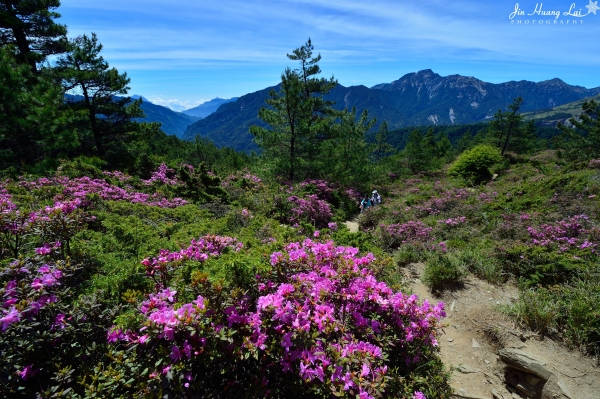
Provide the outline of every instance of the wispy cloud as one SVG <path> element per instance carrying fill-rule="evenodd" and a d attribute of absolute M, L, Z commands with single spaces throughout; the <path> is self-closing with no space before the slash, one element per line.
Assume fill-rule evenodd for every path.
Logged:
<path fill-rule="evenodd" d="M 415 66 L 448 69 L 458 73 L 468 70 L 483 74 L 482 78 L 498 76 L 532 80 L 556 76 L 588 86 L 600 86 L 600 77 L 590 72 L 600 63 L 600 44 L 583 38 L 600 36 L 600 16 L 588 16 L 582 26 L 526 25 L 511 25 L 507 15 L 515 8 L 514 0 L 501 0 L 493 2 L 470 0 L 449 1 L 445 0 L 400 1 L 394 0 L 222 0 L 218 2 L 185 0 L 106 0 L 99 2 L 88 0 L 62 0 L 61 12 L 72 36 L 95 31 L 104 45 L 104 57 L 113 65 L 131 72 L 138 80 L 131 85 L 158 86 L 157 76 L 162 73 L 163 89 L 156 87 L 155 92 L 165 93 L 164 98 L 187 98 L 186 87 L 168 87 L 182 71 L 202 71 L 195 88 L 204 96 L 224 95 L 220 87 L 228 93 L 251 86 L 258 89 L 274 82 L 279 74 L 265 75 L 265 71 L 280 70 L 292 63 L 284 56 L 310 36 L 323 57 L 323 70 L 345 73 L 352 82 L 370 76 L 379 83 Z M 568 9 L 572 0 L 547 0 L 543 4 L 546 9 Z M 522 8 L 534 10 L 536 2 L 519 1 Z"/>

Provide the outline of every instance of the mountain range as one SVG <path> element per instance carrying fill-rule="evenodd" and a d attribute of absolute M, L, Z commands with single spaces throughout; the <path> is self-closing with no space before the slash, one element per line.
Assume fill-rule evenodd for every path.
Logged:
<path fill-rule="evenodd" d="M 238 96 L 230 99 L 222 99 L 217 97 L 211 100 L 205 102 L 193 108 L 186 110 L 182 111 L 182 113 L 188 115 L 200 118 L 203 118 L 213 113 L 223 104 L 234 101 L 238 99 Z"/>
<path fill-rule="evenodd" d="M 183 113 L 174 111 L 166 107 L 154 104 L 142 97 L 142 101 L 141 108 L 147 116 L 138 120 L 141 122 L 157 122 L 161 123 L 161 130 L 167 134 L 182 137 L 187 127 L 200 119 L 200 118 Z"/>
<path fill-rule="evenodd" d="M 325 98 L 336 102 L 334 108 L 340 109 L 356 107 L 357 111 L 367 110 L 371 118 L 376 118 L 379 123 L 386 121 L 390 129 L 415 126 L 465 124 L 487 121 L 500 109 L 504 110 L 518 95 L 524 98 L 523 112 L 546 109 L 600 94 L 600 87 L 591 89 L 570 85 L 557 78 L 541 82 L 521 81 L 513 81 L 497 84 L 485 82 L 476 78 L 457 75 L 441 76 L 428 69 L 414 73 L 410 73 L 393 82 L 379 84 L 369 88 L 363 85 L 346 87 L 338 84 Z M 244 95 L 231 102 L 222 104 L 215 112 L 188 126 L 182 137 L 187 140 L 193 140 L 196 135 L 209 138 L 219 146 L 226 146 L 245 151 L 256 149 L 249 131 L 249 126 L 263 123 L 258 117 L 258 110 L 266 105 L 265 100 L 272 89 L 279 90 L 279 85 Z"/>
<path fill-rule="evenodd" d="M 131 99 L 136 100 L 140 98 L 142 99 L 141 109 L 145 114 L 145 118 L 135 118 L 139 122 L 157 122 L 161 124 L 161 130 L 169 135 L 174 135 L 181 137 L 189 125 L 199 120 L 200 118 L 174 111 L 166 107 L 154 104 L 145 98 L 139 95 L 132 95 Z M 65 100 L 69 102 L 78 102 L 84 100 L 82 95 L 65 94 Z"/>

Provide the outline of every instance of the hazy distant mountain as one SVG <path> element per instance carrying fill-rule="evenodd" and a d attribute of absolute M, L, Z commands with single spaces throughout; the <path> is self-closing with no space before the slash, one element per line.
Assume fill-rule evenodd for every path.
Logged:
<path fill-rule="evenodd" d="M 173 111 L 169 108 L 154 104 L 140 95 L 134 95 L 130 98 L 135 99 L 142 98 L 141 108 L 147 116 L 144 118 L 139 118 L 138 121 L 143 122 L 157 122 L 161 123 L 161 130 L 169 135 L 175 135 L 181 138 L 187 127 L 193 123 L 199 120 L 199 118 L 181 113 Z M 83 100 L 83 96 L 66 94 L 64 98 L 68 101 L 75 102 Z"/>
<path fill-rule="evenodd" d="M 144 97 L 140 95 L 135 94 L 130 96 L 132 99 L 136 100 L 140 98 L 145 102 L 150 102 L 149 100 Z"/>
<path fill-rule="evenodd" d="M 182 112 L 176 112 L 166 107 L 154 104 L 146 100 L 142 100 L 141 108 L 147 116 L 139 121 L 144 122 L 157 122 L 161 123 L 161 130 L 170 135 L 175 135 L 180 138 L 182 138 L 184 133 L 188 126 L 199 120 L 199 118 L 181 113 Z"/>
<path fill-rule="evenodd" d="M 600 88 L 588 89 L 583 87 L 570 85 L 559 79 L 554 79 L 537 83 L 528 81 L 514 81 L 497 84 L 488 83 L 475 78 L 455 75 L 443 77 L 430 70 L 424 70 L 414 73 L 410 73 L 393 82 L 380 84 L 370 88 L 363 86 L 345 87 L 341 85 L 337 86 L 325 97 L 336 102 L 335 107 L 339 109 L 356 107 L 359 113 L 366 109 L 371 117 L 376 117 L 379 123 L 386 120 L 390 129 L 415 126 L 465 124 L 490 120 L 498 109 L 505 110 L 515 97 L 522 96 L 525 101 L 521 111 L 530 111 L 557 106 L 595 95 L 600 94 Z M 210 138 L 219 146 L 228 146 L 241 150 L 248 151 L 256 148 L 249 131 L 249 126 L 262 123 L 258 118 L 258 110 L 264 105 L 270 89 L 279 90 L 278 85 L 242 96 L 235 101 L 222 105 L 216 112 L 189 126 L 182 137 L 190 141 L 197 135 Z"/>
<path fill-rule="evenodd" d="M 238 99 L 238 96 L 230 99 L 222 99 L 217 97 L 198 106 L 181 112 L 185 114 L 196 117 L 203 118 L 213 113 L 223 104 L 228 103 L 234 101 Z"/>

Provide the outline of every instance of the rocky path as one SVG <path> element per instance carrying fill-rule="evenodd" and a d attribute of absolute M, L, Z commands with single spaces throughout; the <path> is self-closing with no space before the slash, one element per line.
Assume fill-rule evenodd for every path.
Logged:
<path fill-rule="evenodd" d="M 427 298 L 430 302 L 445 301 L 447 317 L 444 321 L 443 333 L 439 340 L 443 362 L 453 370 L 451 382 L 455 398 L 474 399 L 514 399 L 523 398 L 546 399 L 600 399 L 600 369 L 593 360 L 548 339 L 543 339 L 532 333 L 520 329 L 495 309 L 500 305 L 508 304 L 517 299 L 518 292 L 516 288 L 508 285 L 497 287 L 470 276 L 462 290 L 445 293 L 438 297 L 434 296 L 420 280 L 423 264 L 411 264 L 406 270 L 411 289 L 421 300 Z"/>

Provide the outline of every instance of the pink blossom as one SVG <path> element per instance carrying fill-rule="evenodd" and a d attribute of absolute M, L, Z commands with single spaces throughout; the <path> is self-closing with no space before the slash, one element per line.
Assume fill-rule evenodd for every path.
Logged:
<path fill-rule="evenodd" d="M 0 318 L 0 322 L 2 323 L 2 331 L 6 330 L 10 325 L 19 321 L 21 317 L 21 315 L 19 311 L 13 306 L 11 306 L 11 307 L 8 311 L 4 316 Z"/>

